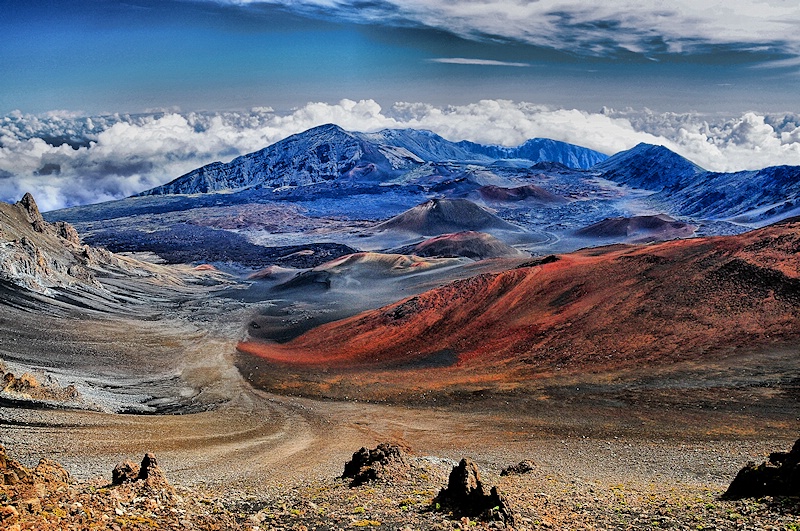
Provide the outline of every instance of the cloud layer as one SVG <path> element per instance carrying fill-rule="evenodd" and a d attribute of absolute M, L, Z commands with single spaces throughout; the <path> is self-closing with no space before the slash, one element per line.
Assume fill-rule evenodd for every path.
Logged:
<path fill-rule="evenodd" d="M 646 110 L 604 110 L 597 112 L 555 108 L 506 100 L 486 100 L 467 105 L 442 107 L 418 103 L 398 103 L 385 110 L 373 100 L 343 100 L 336 104 L 310 103 L 287 114 L 279 114 L 266 107 L 245 112 L 209 113 L 166 112 L 144 115 L 114 115 L 99 117 L 85 117 L 59 112 L 36 117 L 16 112 L 0 118 L 0 200 L 13 202 L 30 190 L 44 210 L 121 198 L 164 183 L 202 165 L 218 160 L 228 161 L 238 155 L 258 150 L 283 138 L 321 124 L 334 123 L 353 131 L 371 131 L 387 128 L 426 128 L 454 141 L 466 139 L 476 142 L 514 146 L 534 137 L 545 137 L 577 144 L 610 154 L 628 149 L 640 142 L 662 144 L 709 170 L 726 171 L 753 169 L 779 164 L 800 165 L 800 114 L 764 115 L 749 113 L 734 117 L 711 117 L 694 114 L 656 113 Z"/>
<path fill-rule="evenodd" d="M 472 65 L 485 66 L 500 66 L 523 67 L 527 67 L 531 66 L 529 63 L 515 62 L 469 58 L 460 58 L 454 57 L 452 58 L 436 58 L 429 60 L 432 62 L 446 64 Z"/>
<path fill-rule="evenodd" d="M 406 26 L 420 26 L 447 31 L 469 39 L 507 39 L 534 45 L 588 55 L 602 55 L 630 52 L 647 55 L 702 53 L 721 47 L 757 52 L 769 51 L 796 55 L 800 50 L 800 36 L 796 30 L 800 17 L 800 5 L 796 2 L 781 0 L 674 0 L 667 2 L 656 0 L 480 0 L 371 0 L 367 2 L 347 2 L 343 0 L 205 0 L 222 4 L 251 5 L 261 4 L 278 5 L 290 10 L 327 18 L 345 19 L 357 23 Z"/>

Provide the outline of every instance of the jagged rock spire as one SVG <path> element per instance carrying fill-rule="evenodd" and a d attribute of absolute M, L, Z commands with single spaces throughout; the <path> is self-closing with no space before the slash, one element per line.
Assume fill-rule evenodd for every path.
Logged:
<path fill-rule="evenodd" d="M 36 232 L 43 233 L 45 232 L 47 225 L 31 193 L 27 192 L 16 205 L 24 212 Z"/>

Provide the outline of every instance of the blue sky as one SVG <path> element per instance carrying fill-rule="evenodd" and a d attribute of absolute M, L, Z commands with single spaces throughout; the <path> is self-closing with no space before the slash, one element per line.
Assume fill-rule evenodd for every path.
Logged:
<path fill-rule="evenodd" d="M 90 114 L 173 108 L 184 110 L 227 110 L 266 106 L 285 111 L 309 102 L 372 98 L 385 106 L 400 101 L 449 105 L 488 99 L 504 99 L 591 110 L 604 106 L 704 112 L 787 111 L 798 109 L 798 38 L 800 11 L 795 2 L 779 0 L 761 2 L 676 0 L 668 12 L 658 2 L 477 0 L 363 0 L 355 3 L 332 0 L 267 1 L 139 0 L 28 0 L 0 2 L 0 115 L 18 109 L 32 114 L 61 109 Z"/>

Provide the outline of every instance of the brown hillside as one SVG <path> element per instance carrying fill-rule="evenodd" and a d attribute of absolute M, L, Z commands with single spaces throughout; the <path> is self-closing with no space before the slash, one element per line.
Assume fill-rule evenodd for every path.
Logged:
<path fill-rule="evenodd" d="M 554 194 L 536 185 L 528 185 L 512 188 L 501 187 L 493 185 L 487 185 L 478 189 L 479 194 L 484 200 L 506 202 L 527 201 L 543 203 L 565 203 L 568 201 L 564 197 Z"/>
<path fill-rule="evenodd" d="M 396 252 L 425 257 L 454 257 L 461 256 L 477 260 L 492 258 L 523 256 L 521 252 L 488 233 L 473 231 L 464 231 L 457 233 L 445 234 L 431 238 L 417 244 L 399 248 Z"/>
<path fill-rule="evenodd" d="M 610 238 L 628 238 L 631 242 L 642 243 L 652 241 L 691 237 L 697 229 L 697 227 L 674 219 L 669 216 L 662 214 L 661 215 L 607 218 L 599 222 L 576 231 L 576 235 L 586 237 L 599 239 Z"/>

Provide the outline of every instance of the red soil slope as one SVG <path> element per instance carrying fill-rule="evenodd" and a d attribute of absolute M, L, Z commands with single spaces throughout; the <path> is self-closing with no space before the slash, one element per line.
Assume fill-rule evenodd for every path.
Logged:
<path fill-rule="evenodd" d="M 465 279 L 373 311 L 316 328 L 283 345 L 246 341 L 239 344 L 240 352 L 258 357 L 260 370 L 273 371 L 269 385 L 274 388 L 301 385 L 296 382 L 313 373 L 316 381 L 333 381 L 345 374 L 353 380 L 402 383 L 404 377 L 438 386 L 457 381 L 510 380 L 544 375 L 554 371 L 604 371 L 693 359 L 788 341 L 800 337 L 800 221 L 793 220 L 738 236 L 673 241 L 649 246 L 614 246 L 586 250 L 497 274 L 487 274 Z"/>

